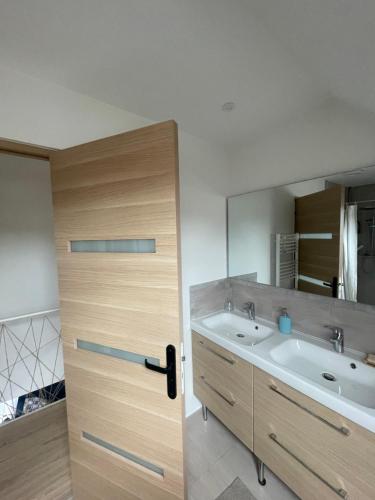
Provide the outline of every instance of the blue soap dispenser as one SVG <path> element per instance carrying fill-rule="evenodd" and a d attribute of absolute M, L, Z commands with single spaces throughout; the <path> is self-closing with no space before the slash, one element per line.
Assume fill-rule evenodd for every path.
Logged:
<path fill-rule="evenodd" d="M 288 313 L 286 308 L 282 308 L 281 313 L 279 317 L 279 329 L 282 334 L 291 334 L 292 330 L 292 321 Z"/>

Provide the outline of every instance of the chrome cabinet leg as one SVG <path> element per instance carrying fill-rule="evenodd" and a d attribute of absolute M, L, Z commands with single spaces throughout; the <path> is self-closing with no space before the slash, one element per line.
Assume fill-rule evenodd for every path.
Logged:
<path fill-rule="evenodd" d="M 266 483 L 266 481 L 264 475 L 264 462 L 260 461 L 262 460 L 257 459 L 257 465 L 258 481 L 260 485 L 264 486 Z"/>
<path fill-rule="evenodd" d="M 208 406 L 202 405 L 202 412 L 203 420 L 206 421 L 207 421 L 208 416 L 208 412 L 207 407 Z"/>

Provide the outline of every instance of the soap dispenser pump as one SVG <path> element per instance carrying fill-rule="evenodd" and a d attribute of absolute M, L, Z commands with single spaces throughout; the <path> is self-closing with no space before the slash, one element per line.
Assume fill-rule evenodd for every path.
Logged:
<path fill-rule="evenodd" d="M 282 308 L 281 313 L 279 317 L 279 329 L 282 334 L 291 334 L 292 330 L 292 322 L 286 308 Z"/>

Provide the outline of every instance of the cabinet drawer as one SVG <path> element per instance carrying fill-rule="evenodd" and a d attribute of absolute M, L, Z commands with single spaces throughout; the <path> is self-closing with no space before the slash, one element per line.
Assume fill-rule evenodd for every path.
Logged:
<path fill-rule="evenodd" d="M 232 367 L 232 371 L 238 369 L 240 358 L 237 357 L 230 352 L 195 332 L 192 332 L 192 339 L 193 359 L 197 358 L 203 363 L 209 363 L 210 366 L 215 365 L 215 367 L 221 370 L 228 370 Z"/>
<path fill-rule="evenodd" d="M 199 362 L 200 366 L 210 369 L 220 381 L 221 385 L 225 385 L 232 392 L 236 399 L 252 410 L 253 398 L 253 374 L 252 365 L 228 351 L 193 331 L 193 364 Z"/>
<path fill-rule="evenodd" d="M 249 448 L 253 449 L 253 378 L 252 365 L 246 362 L 198 334 L 193 331 L 193 356 L 194 390 L 195 395 Z"/>
<path fill-rule="evenodd" d="M 297 391 L 255 367 L 254 372 L 254 452 L 262 460 L 303 499 L 375 499 L 375 435 Z"/>

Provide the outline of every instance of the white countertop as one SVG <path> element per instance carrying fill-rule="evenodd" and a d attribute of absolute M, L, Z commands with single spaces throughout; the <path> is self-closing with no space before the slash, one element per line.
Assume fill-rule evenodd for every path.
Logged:
<path fill-rule="evenodd" d="M 247 346 L 236 343 L 222 335 L 216 333 L 211 329 L 205 327 L 202 323 L 203 317 L 191 321 L 191 328 L 201 335 L 280 380 L 288 385 L 370 431 L 375 433 L 375 408 L 368 408 L 348 399 L 337 393 L 332 391 L 287 367 L 276 362 L 270 355 L 271 349 L 280 345 L 290 339 L 302 340 L 332 352 L 332 347 L 330 343 L 293 330 L 292 334 L 288 335 L 280 334 L 274 323 L 258 318 L 256 322 L 273 329 L 272 336 L 253 346 Z M 363 354 L 347 348 L 344 354 L 337 354 L 341 356 L 347 356 L 349 362 L 353 360 L 358 364 L 362 364 Z M 364 364 L 365 369 L 369 368 Z M 370 368 L 375 372 L 375 368 Z"/>

